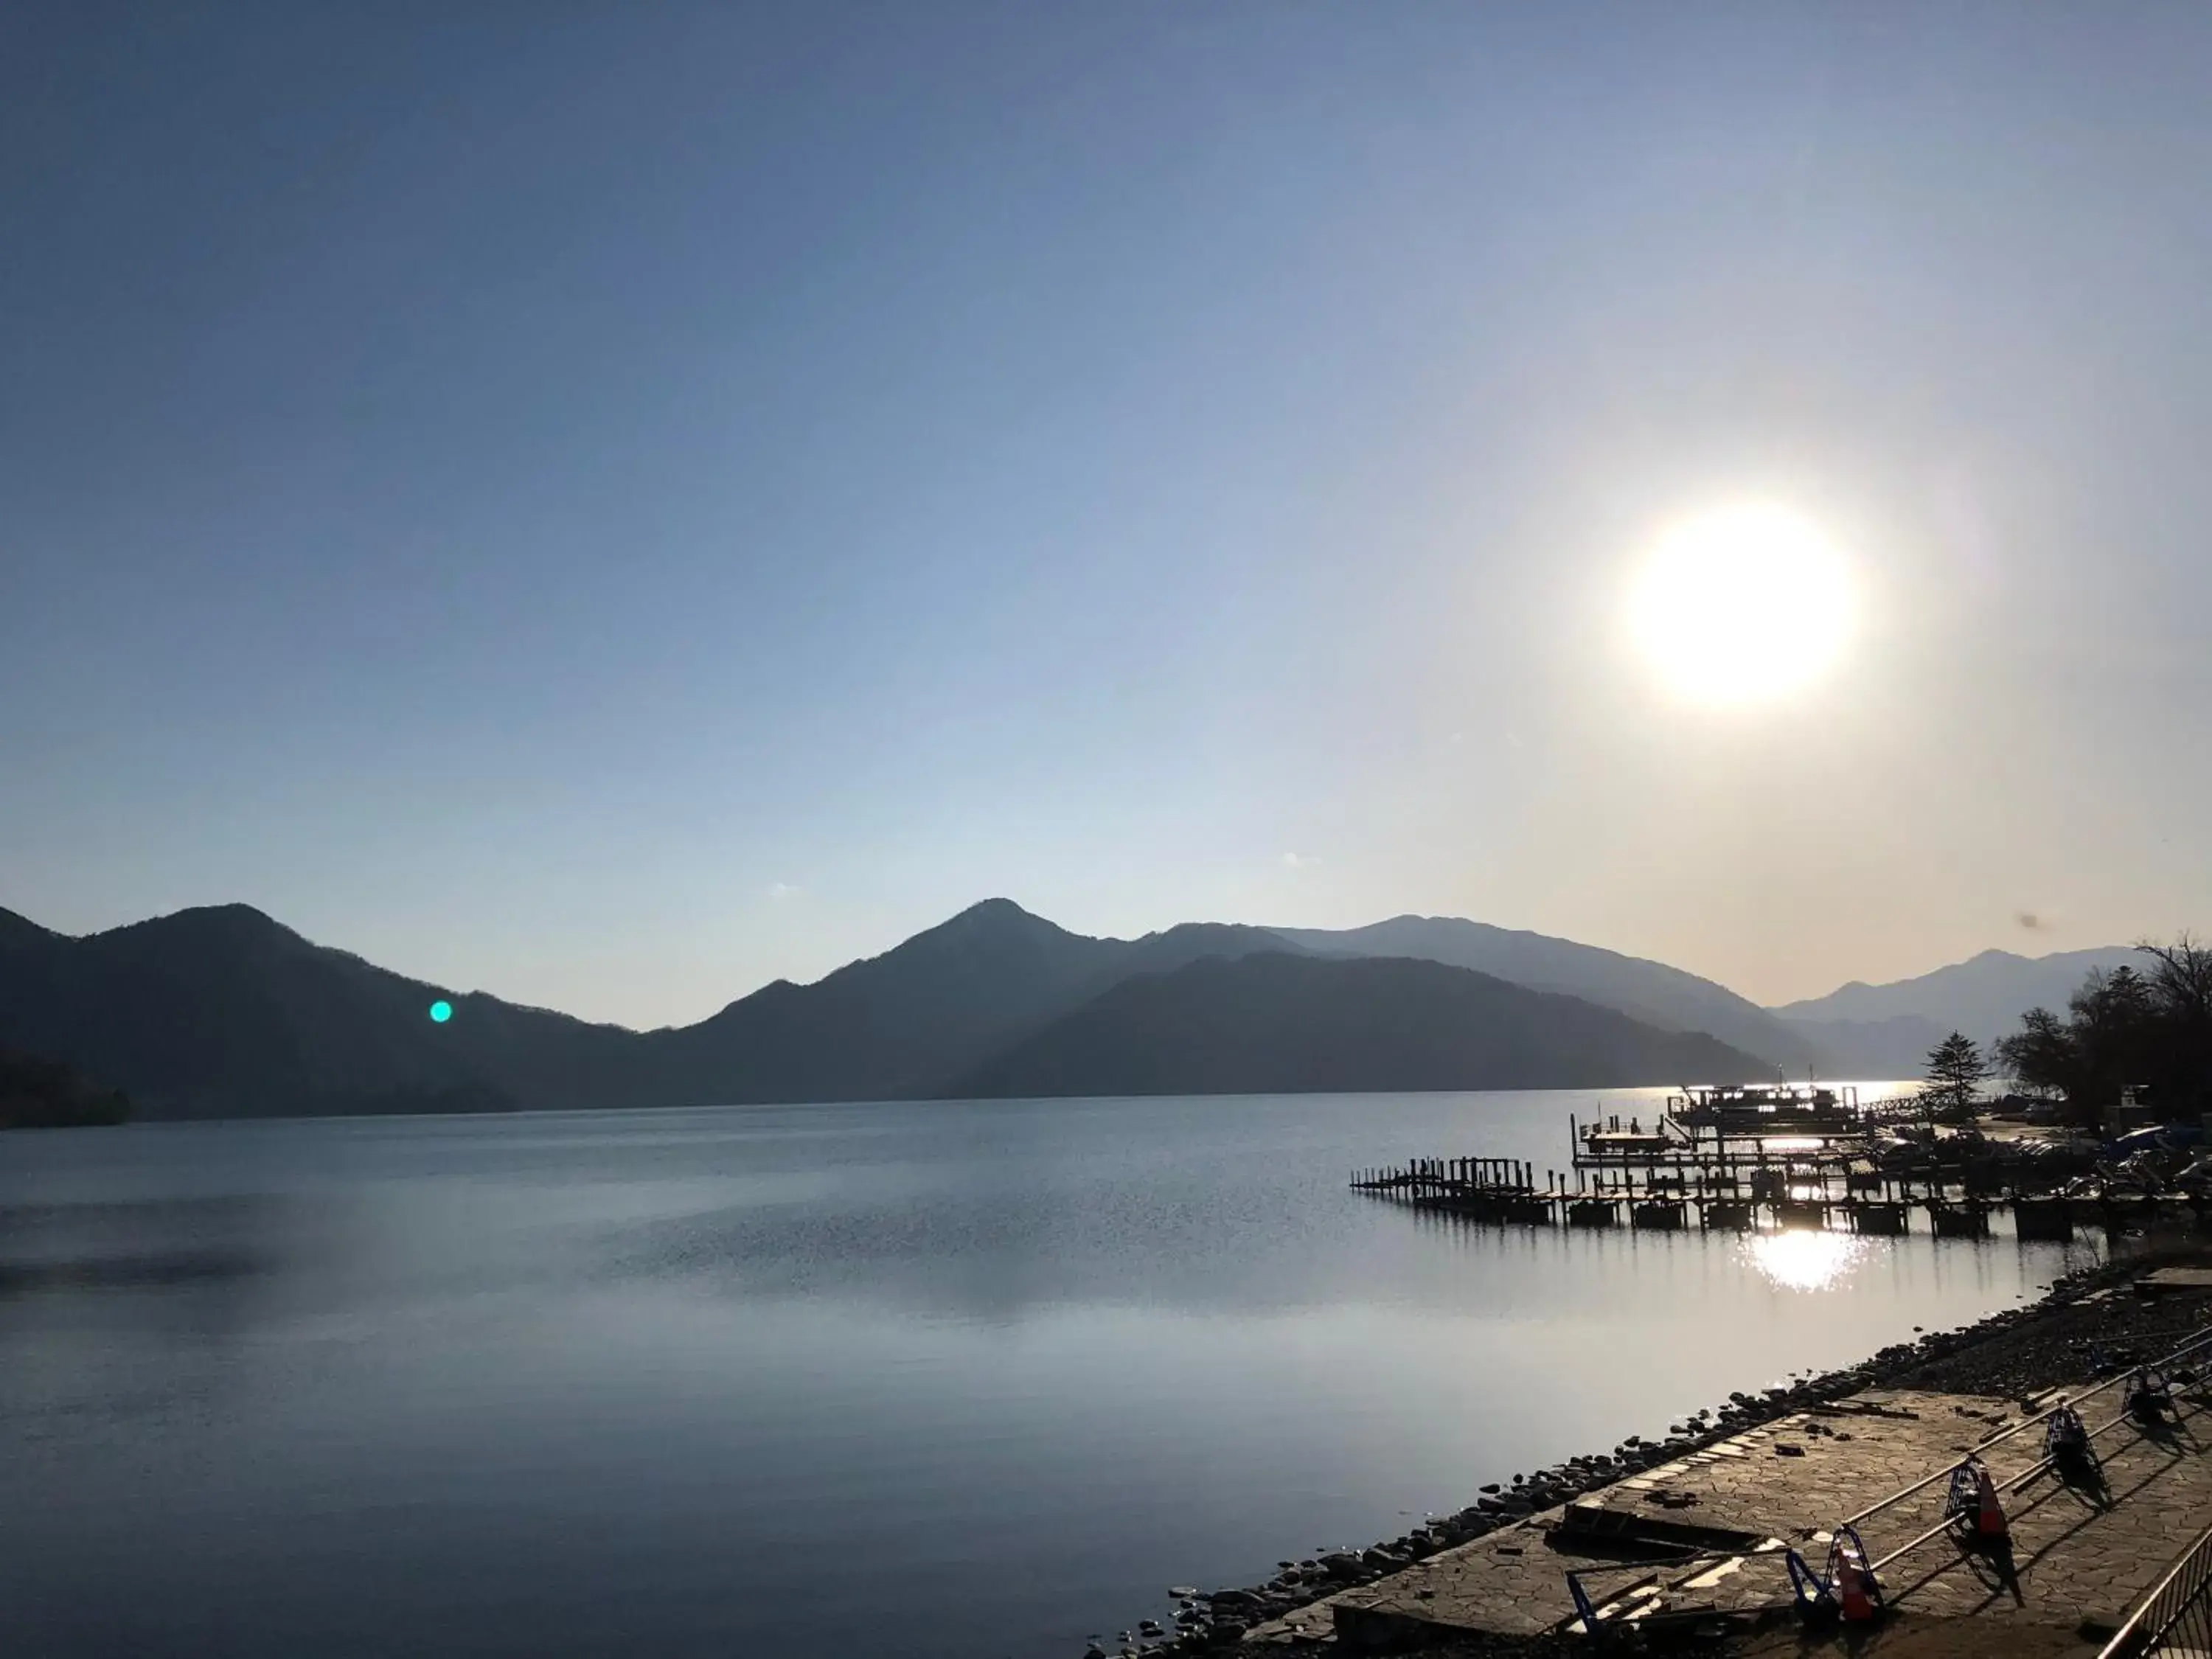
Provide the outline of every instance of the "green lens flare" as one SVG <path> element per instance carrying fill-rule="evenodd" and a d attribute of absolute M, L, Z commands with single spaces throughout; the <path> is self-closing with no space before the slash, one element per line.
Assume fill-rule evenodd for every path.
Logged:
<path fill-rule="evenodd" d="M 429 1017 L 434 1023 L 443 1024 L 451 1019 L 453 1012 L 452 1005 L 447 1000 L 440 1000 L 433 1002 L 428 1010 Z"/>

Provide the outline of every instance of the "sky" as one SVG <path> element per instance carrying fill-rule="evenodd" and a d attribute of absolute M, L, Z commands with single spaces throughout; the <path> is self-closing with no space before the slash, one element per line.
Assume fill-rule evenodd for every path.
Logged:
<path fill-rule="evenodd" d="M 1401 912 L 1462 915 L 1667 960 L 1771 1003 L 1923 971 L 1993 945 L 2038 955 L 2212 924 L 2212 9 L 2151 7 L 1186 3 L 136 7 L 28 0 L 0 9 L 0 904 L 71 933 L 230 900 L 409 974 L 634 1025 L 688 1022 L 776 976 L 805 981 L 998 894 L 1082 932 L 1132 934 L 1192 919 L 1348 927 Z M 1796 514 L 1849 573 L 1853 623 L 1832 662 L 1789 692 L 1719 707 L 1683 696 L 1623 618 L 1638 572 L 1670 527 L 1752 501 Z"/>

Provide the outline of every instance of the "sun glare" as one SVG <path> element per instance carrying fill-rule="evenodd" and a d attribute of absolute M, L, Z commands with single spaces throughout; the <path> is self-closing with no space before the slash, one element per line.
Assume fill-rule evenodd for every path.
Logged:
<path fill-rule="evenodd" d="M 1635 578 L 1628 611 L 1637 645 L 1677 692 L 1697 702 L 1721 704 L 1753 703 L 1786 694 L 1814 680 L 1833 665 L 1852 631 L 1856 607 L 1850 573 L 1839 555 L 1814 525 L 1786 508 L 1760 505 L 1734 507 L 1684 521 L 1662 536 Z"/>
<path fill-rule="evenodd" d="M 1774 1284 L 1784 1288 L 1808 1291 L 1826 1290 L 1839 1285 L 1859 1260 L 1864 1248 L 1863 1242 L 1852 1235 L 1821 1231 L 1789 1231 L 1755 1237 L 1747 1241 L 1746 1250 L 1753 1264 Z"/>

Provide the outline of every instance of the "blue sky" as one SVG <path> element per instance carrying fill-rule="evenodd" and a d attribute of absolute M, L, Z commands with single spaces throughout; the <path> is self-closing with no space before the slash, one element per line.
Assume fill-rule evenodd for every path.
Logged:
<path fill-rule="evenodd" d="M 809 978 L 996 893 L 1085 931 L 1133 933 L 1194 917 L 1345 926 L 1406 910 L 1469 915 L 1663 957 L 1772 1001 L 1923 969 L 1987 945 L 2066 949 L 2211 921 L 2208 480 L 2198 452 L 2212 402 L 2211 15 L 2198 9 L 1033 5 L 115 8 L 31 3 L 0 23 L 0 903 L 70 932 L 234 898 L 404 971 L 635 1024 L 692 1019 L 773 976 Z M 1785 501 L 1832 533 L 1862 586 L 1863 624 L 1835 672 L 1782 704 L 1716 712 L 1670 702 L 1618 636 L 1618 598 L 1640 549 L 1680 514 L 1745 496 Z"/>

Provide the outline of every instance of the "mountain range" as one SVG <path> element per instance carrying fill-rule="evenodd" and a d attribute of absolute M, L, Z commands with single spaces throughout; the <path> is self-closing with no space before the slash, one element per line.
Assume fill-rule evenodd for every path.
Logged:
<path fill-rule="evenodd" d="M 1132 940 L 1087 938 L 996 898 L 808 986 L 776 981 L 694 1025 L 641 1033 L 410 979 L 308 939 L 243 904 L 198 908 L 76 939 L 0 910 L 0 1044 L 60 1060 L 130 1095 L 141 1117 L 178 1117 L 911 1098 L 950 1096 L 1527 1086 L 1738 1080 L 1772 1074 L 1773 1061 L 1672 1018 L 1646 1018 L 1443 961 L 1378 956 L 1346 936 L 1307 939 L 1257 927 L 1192 923 Z M 1632 983 L 1649 969 L 1648 1012 L 1695 1013 L 1698 997 L 1674 970 L 1593 952 Z M 1446 946 L 1475 925 L 1412 920 Z M 427 1017 L 438 1000 L 453 1008 L 443 1024 Z M 1756 1009 L 1728 1011 L 1755 1026 Z"/>
<path fill-rule="evenodd" d="M 2092 970 L 2108 970 L 2128 962 L 2141 965 L 2141 955 L 2130 947 L 2110 946 L 2028 957 L 1996 949 L 1919 976 L 1876 986 L 1853 981 L 1826 996 L 1778 1006 L 1771 1012 L 1826 1058 L 1831 1074 L 1878 1077 L 1917 1074 L 1929 1048 L 1954 1030 L 1986 1046 L 2018 1029 L 2021 1014 L 2038 1005 L 2063 1013 L 2069 998 Z"/>
<path fill-rule="evenodd" d="M 1407 915 L 1346 931 L 1190 923 L 1130 940 L 1081 936 L 996 898 L 809 985 L 775 981 L 693 1025 L 641 1032 L 412 980 L 307 939 L 247 905 L 203 907 L 77 939 L 0 909 L 0 1045 L 67 1062 L 102 1085 L 127 1090 L 140 1116 L 177 1117 L 1021 1096 L 1568 1086 L 1743 1080 L 1790 1074 L 1910 1076 L 1931 1043 L 1953 1027 L 1994 1037 L 2035 1001 L 2059 1006 L 2086 971 L 2126 957 L 2116 950 L 2029 960 L 1998 951 L 1892 987 L 1846 986 L 1829 997 L 1769 1010 L 1684 970 L 1571 941 L 1453 918 Z M 426 1015 L 441 1000 L 453 1010 L 443 1024 Z"/>

